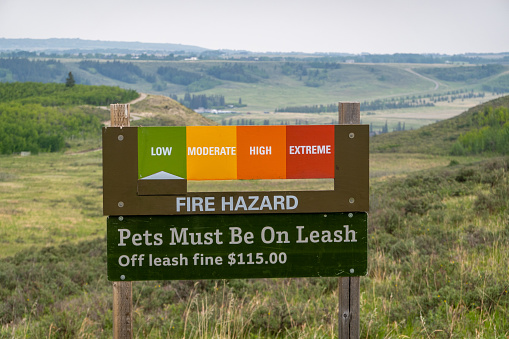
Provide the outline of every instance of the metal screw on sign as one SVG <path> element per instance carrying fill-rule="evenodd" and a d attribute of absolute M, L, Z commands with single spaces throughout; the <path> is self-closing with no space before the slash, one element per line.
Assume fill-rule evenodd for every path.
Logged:
<path fill-rule="evenodd" d="M 121 280 L 125 280 L 125 275 L 121 275 L 120 278 Z"/>
<path fill-rule="evenodd" d="M 123 216 L 119 216 L 118 220 L 121 221 L 123 221 Z"/>
<path fill-rule="evenodd" d="M 121 201 L 119 202 L 118 203 L 118 207 L 120 207 L 120 208 L 124 207 L 124 203 Z"/>
<path fill-rule="evenodd" d="M 348 216 L 350 218 L 354 217 L 353 216 L 353 213 L 349 213 Z"/>
<path fill-rule="evenodd" d="M 349 198 L 349 203 L 353 204 L 355 201 L 356 200 L 352 197 L 353 198 Z"/>
<path fill-rule="evenodd" d="M 350 133 L 349 136 L 349 138 L 353 139 L 355 136 L 355 134 L 354 133 Z"/>
<path fill-rule="evenodd" d="M 353 268 L 351 270 L 350 268 L 350 273 L 353 274 L 355 272 Z"/>
<path fill-rule="evenodd" d="M 123 141 L 124 137 L 123 135 L 118 135 L 118 139 L 119 141 Z"/>

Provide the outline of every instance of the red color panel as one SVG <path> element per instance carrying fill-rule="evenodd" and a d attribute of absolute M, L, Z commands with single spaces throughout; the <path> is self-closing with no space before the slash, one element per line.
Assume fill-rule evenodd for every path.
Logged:
<path fill-rule="evenodd" d="M 321 178 L 334 178 L 334 126 L 313 125 L 307 126 L 287 126 L 286 135 L 286 148 L 287 156 L 286 171 L 288 179 Z"/>

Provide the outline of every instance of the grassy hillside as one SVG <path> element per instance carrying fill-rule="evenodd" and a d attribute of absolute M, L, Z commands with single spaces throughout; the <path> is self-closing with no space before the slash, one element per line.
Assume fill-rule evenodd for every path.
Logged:
<path fill-rule="evenodd" d="M 371 152 L 391 152 L 439 154 L 450 154 L 453 150 L 453 146 L 458 140 L 461 135 L 466 133 L 479 127 L 476 122 L 477 116 L 484 115 L 485 110 L 492 106 L 493 109 L 502 108 L 509 108 L 509 96 L 505 96 L 474 107 L 456 117 L 438 122 L 421 128 L 416 130 L 396 132 L 374 136 L 370 141 Z"/>
<path fill-rule="evenodd" d="M 132 122 L 132 126 L 203 126 L 214 125 L 217 124 L 190 109 L 183 106 L 174 100 L 164 96 L 156 95 L 148 95 L 146 99 L 131 105 L 131 114 L 135 120 Z"/>

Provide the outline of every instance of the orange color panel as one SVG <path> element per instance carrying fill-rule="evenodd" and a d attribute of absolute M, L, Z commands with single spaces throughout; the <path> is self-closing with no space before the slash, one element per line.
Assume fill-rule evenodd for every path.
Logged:
<path fill-rule="evenodd" d="M 286 126 L 237 126 L 237 141 L 238 153 L 237 157 L 238 161 L 237 166 L 238 179 L 286 179 Z"/>
<path fill-rule="evenodd" d="M 186 128 L 187 164 L 187 180 L 230 180 L 237 179 L 237 159 L 236 126 L 190 126 Z"/>

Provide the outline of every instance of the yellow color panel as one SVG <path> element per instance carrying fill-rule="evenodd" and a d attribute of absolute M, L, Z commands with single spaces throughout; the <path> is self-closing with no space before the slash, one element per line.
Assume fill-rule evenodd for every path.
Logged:
<path fill-rule="evenodd" d="M 187 150 L 187 180 L 228 180 L 237 179 L 237 163 L 236 126 L 190 126 L 186 128 Z"/>

